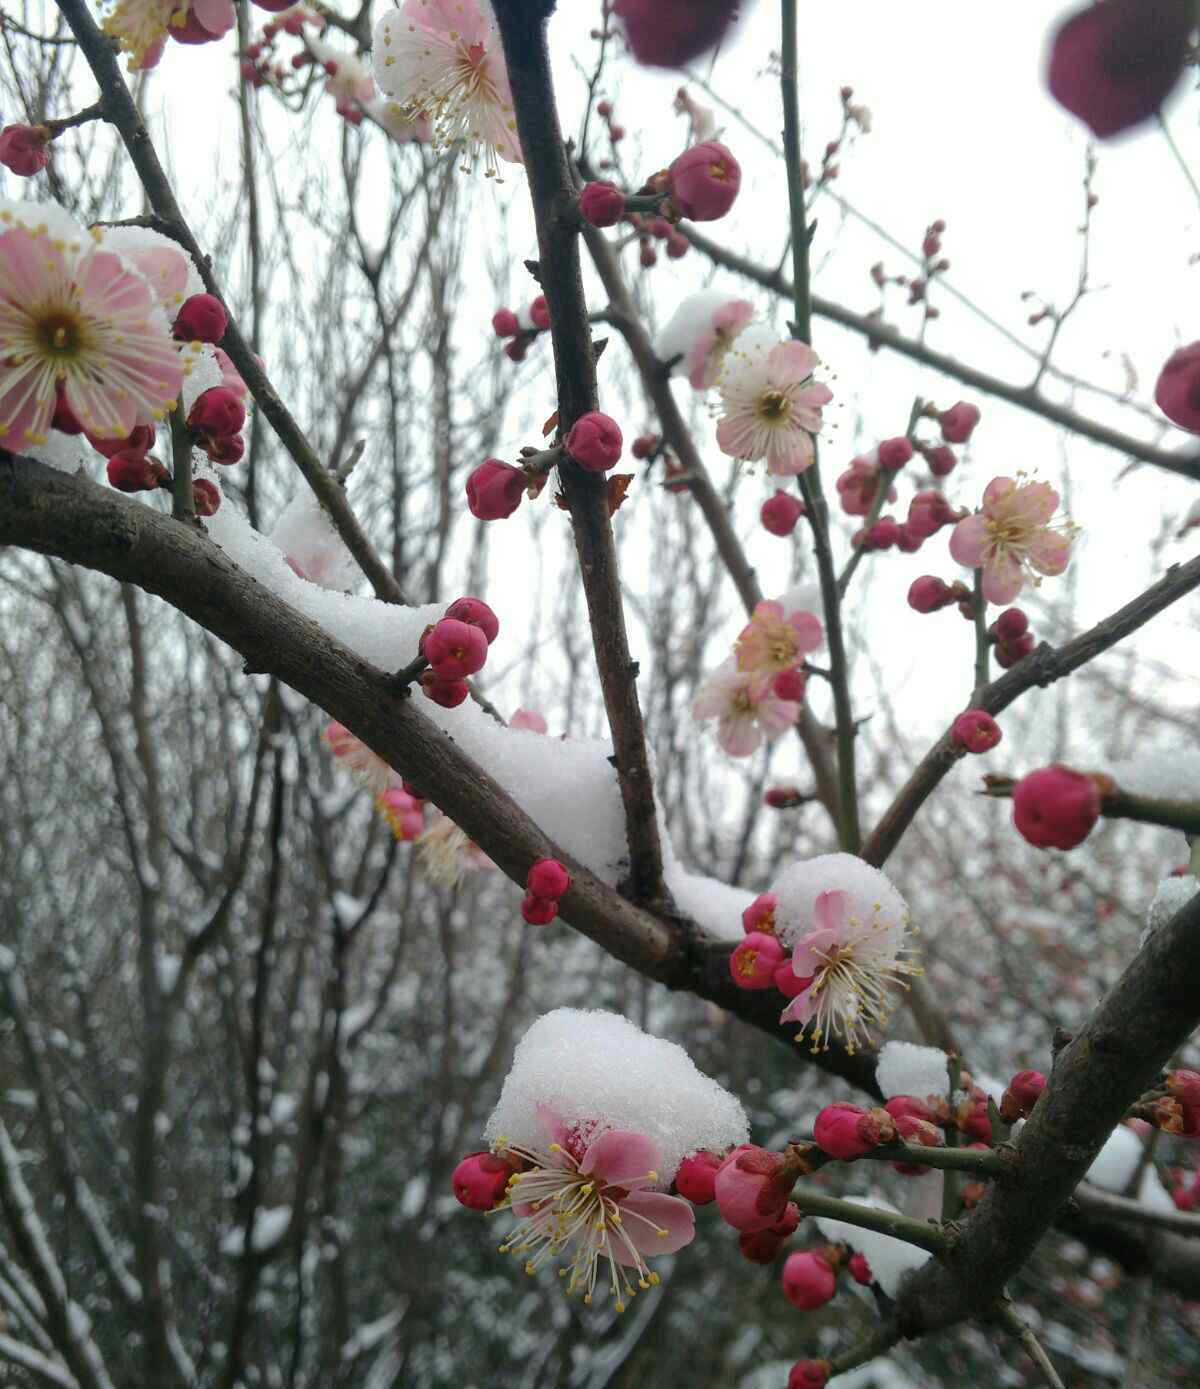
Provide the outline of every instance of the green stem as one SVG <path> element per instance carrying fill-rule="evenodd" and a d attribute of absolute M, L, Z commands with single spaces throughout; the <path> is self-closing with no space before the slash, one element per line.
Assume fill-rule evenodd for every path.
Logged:
<path fill-rule="evenodd" d="M 1032 1330 L 1021 1319 L 1010 1302 L 1005 1301 L 998 1311 L 997 1320 L 1025 1349 L 1039 1370 L 1050 1389 L 1066 1389 L 1053 1364 Z"/>
<path fill-rule="evenodd" d="M 868 1362 L 887 1352 L 901 1340 L 902 1334 L 896 1323 L 891 1321 L 882 1323 L 864 1340 L 849 1350 L 831 1359 L 831 1377 L 843 1374 Z"/>
<path fill-rule="evenodd" d="M 192 451 L 192 440 L 185 422 L 182 406 L 176 406 L 170 413 L 168 419 L 171 437 L 173 482 L 172 487 L 172 511 L 174 518 L 195 524 L 196 518 L 194 503 L 191 459 Z"/>
<path fill-rule="evenodd" d="M 974 573 L 974 594 L 973 607 L 975 635 L 974 687 L 972 693 L 972 705 L 975 706 L 989 683 L 990 675 L 990 642 L 988 636 L 986 618 L 986 609 L 987 605 L 982 592 L 982 569 L 976 569 Z"/>
<path fill-rule="evenodd" d="M 806 1188 L 795 1188 L 791 1195 L 803 1214 L 836 1219 L 852 1225 L 896 1238 L 936 1254 L 945 1249 L 946 1237 L 939 1227 L 895 1212 L 881 1210 L 837 1198 Z"/>
<path fill-rule="evenodd" d="M 952 1147 L 932 1148 L 904 1142 L 898 1142 L 880 1147 L 864 1155 L 861 1160 L 896 1161 L 923 1165 L 948 1172 L 969 1172 L 982 1178 L 995 1177 L 1011 1170 L 1011 1161 L 998 1151 Z"/>

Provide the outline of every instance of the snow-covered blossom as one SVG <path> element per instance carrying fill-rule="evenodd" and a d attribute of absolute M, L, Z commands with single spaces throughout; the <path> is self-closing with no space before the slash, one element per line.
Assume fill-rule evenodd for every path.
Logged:
<path fill-rule="evenodd" d="M 727 353 L 739 335 L 753 319 L 753 308 L 746 300 L 730 297 L 721 291 L 705 291 L 690 296 L 682 301 L 655 341 L 656 353 L 661 361 L 673 363 L 672 370 L 685 373 L 691 385 L 698 390 L 705 390 L 716 384 Z"/>
<path fill-rule="evenodd" d="M 498 31 L 489 0 L 406 0 L 400 9 L 386 12 L 375 29 L 373 55 L 375 74 L 379 86 L 415 119 L 423 116 L 431 123 L 435 145 L 443 149 L 460 142 L 466 145 L 468 167 L 472 167 L 482 150 L 485 172 L 490 177 L 498 175 L 498 160 L 522 163 L 510 88 Z"/>
<path fill-rule="evenodd" d="M 526 1164 L 509 1179 L 507 1199 L 495 1209 L 510 1209 L 523 1218 L 499 1248 L 523 1256 L 526 1273 L 565 1256 L 565 1293 L 581 1292 L 585 1304 L 592 1304 L 597 1292 L 611 1293 L 617 1313 L 625 1310 L 628 1300 L 661 1281 L 646 1259 L 675 1252 L 694 1239 L 694 1211 L 689 1201 L 647 1188 L 663 1181 L 659 1146 L 644 1133 L 576 1125 L 568 1128 L 554 1112 L 544 1109 L 542 1119 L 549 1140 L 533 1148 L 497 1139 L 497 1150 Z M 607 1264 L 607 1290 L 600 1286 L 601 1268 Z"/>
<path fill-rule="evenodd" d="M 392 787 L 401 785 L 401 778 L 379 755 L 374 752 L 345 726 L 336 721 L 331 721 L 324 731 L 322 737 L 341 766 L 351 773 L 363 786 L 377 796 Z"/>
<path fill-rule="evenodd" d="M 751 620 L 741 632 L 735 646 L 737 667 L 740 672 L 749 674 L 762 686 L 769 686 L 775 676 L 800 664 L 806 655 L 820 647 L 824 640 L 823 625 L 811 612 L 800 610 L 787 612 L 781 602 L 774 600 L 763 600 L 756 605 Z"/>
<path fill-rule="evenodd" d="M 86 232 L 55 205 L 0 200 L 0 443 L 16 451 L 46 439 L 59 396 L 88 432 L 103 437 L 126 437 L 136 424 L 158 419 L 177 401 L 191 353 L 172 340 L 168 320 L 143 275 L 107 246 L 101 231 Z"/>
<path fill-rule="evenodd" d="M 204 291 L 203 282 L 192 260 L 175 241 L 150 228 L 130 226 L 104 229 L 104 247 L 116 252 L 133 265 L 146 279 L 169 316 L 173 318 L 185 300 Z"/>
<path fill-rule="evenodd" d="M 371 74 L 356 54 L 329 44 L 309 35 L 306 40 L 309 49 L 325 69 L 327 76 L 325 92 L 334 98 L 339 113 L 353 110 L 355 105 L 366 107 L 375 97 L 375 86 Z"/>
<path fill-rule="evenodd" d="M 717 426 L 717 443 L 723 452 L 742 461 L 766 460 L 768 474 L 793 477 L 811 465 L 814 457 L 813 437 L 822 427 L 821 408 L 833 398 L 828 387 L 813 380 L 813 372 L 820 360 L 809 345 L 795 341 L 780 342 L 765 352 L 741 353 L 736 346 L 729 352 L 719 384 L 722 413 Z"/>
<path fill-rule="evenodd" d="M 948 1088 L 948 1056 L 940 1049 L 897 1040 L 890 1040 L 880 1049 L 876 1072 L 876 1081 L 882 1094 L 889 1099 L 899 1096 L 915 1097 L 925 1099 L 932 1095 L 945 1095 Z"/>
<path fill-rule="evenodd" d="M 354 588 L 361 572 L 326 513 L 308 489 L 298 493 L 284 509 L 268 537 L 284 554 L 290 567 L 301 577 L 324 588 L 344 592 Z"/>
<path fill-rule="evenodd" d="M 718 721 L 717 739 L 724 751 L 734 757 L 748 756 L 756 750 L 765 736 L 769 740 L 784 732 L 794 724 L 801 708 L 797 702 L 780 699 L 756 672 L 738 670 L 737 657 L 730 657 L 702 684 L 692 703 L 692 716 L 699 723 L 716 717 Z"/>
<path fill-rule="evenodd" d="M 1053 521 L 1060 500 L 1058 492 L 1046 482 L 1024 481 L 998 476 L 985 489 L 981 510 L 957 523 L 949 541 L 952 558 L 964 566 L 983 569 L 982 592 L 988 602 L 1007 605 L 1018 595 L 1028 578 L 1037 585 L 1039 575 L 1059 575 L 1066 569 L 1077 530 L 1069 521 Z"/>

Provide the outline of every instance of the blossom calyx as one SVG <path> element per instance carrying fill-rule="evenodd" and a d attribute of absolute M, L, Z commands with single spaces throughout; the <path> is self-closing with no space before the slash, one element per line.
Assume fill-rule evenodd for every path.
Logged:
<path fill-rule="evenodd" d="M 526 891 L 535 898 L 558 901 L 571 886 L 571 876 L 562 863 L 555 858 L 542 858 L 534 862 L 527 875 Z"/>
<path fill-rule="evenodd" d="M 1035 1070 L 1023 1070 L 1013 1076 L 1001 1099 L 1000 1108 L 1001 1117 L 1010 1124 L 1019 1118 L 1027 1117 L 1032 1110 L 1045 1087 L 1046 1079 L 1045 1074 Z"/>
<path fill-rule="evenodd" d="M 622 191 L 610 182 L 593 181 L 586 184 L 580 193 L 579 206 L 581 215 L 585 221 L 598 228 L 606 228 L 616 225 L 624 215 L 626 199 Z"/>
<path fill-rule="evenodd" d="M 951 731 L 952 740 L 956 746 L 974 754 L 987 753 L 1002 740 L 1002 732 L 995 720 L 986 710 L 972 708 L 960 713 L 954 720 Z"/>
<path fill-rule="evenodd" d="M 30 177 L 44 169 L 49 161 L 47 147 L 50 133 L 44 125 L 11 124 L 0 130 L 0 163 L 18 176 Z"/>
<path fill-rule="evenodd" d="M 518 507 L 525 495 L 527 480 L 525 473 L 520 469 L 496 459 L 487 459 L 472 472 L 466 483 L 466 492 L 469 510 L 478 519 L 485 521 L 508 518 Z"/>
<path fill-rule="evenodd" d="M 836 1293 L 837 1281 L 834 1271 L 821 1255 L 814 1250 L 792 1253 L 785 1262 L 781 1277 L 784 1294 L 793 1305 L 802 1310 L 814 1310 L 828 1303 Z"/>
<path fill-rule="evenodd" d="M 887 1110 L 878 1108 L 869 1110 L 848 1103 L 836 1103 L 821 1109 L 814 1126 L 814 1139 L 823 1152 L 832 1157 L 845 1161 L 852 1161 L 866 1154 L 881 1144 L 894 1141 L 897 1130 L 892 1116 Z"/>
<path fill-rule="evenodd" d="M 504 1197 L 513 1168 L 496 1155 L 489 1152 L 476 1152 L 465 1157 L 456 1167 L 452 1175 L 452 1188 L 457 1201 L 470 1209 L 485 1211 L 493 1209 Z"/>
<path fill-rule="evenodd" d="M 221 301 L 213 295 L 202 293 L 193 295 L 184 301 L 173 323 L 172 335 L 177 341 L 192 342 L 196 341 L 212 344 L 220 343 L 228 325 L 228 315 Z"/>
<path fill-rule="evenodd" d="M 1078 846 L 1087 838 L 1100 816 L 1101 806 L 1100 788 L 1093 777 L 1060 764 L 1054 764 L 1036 771 L 1018 781 L 1013 791 L 1013 819 L 1018 832 L 1030 843 L 1040 848 L 1053 847 L 1068 850 Z"/>
<path fill-rule="evenodd" d="M 740 165 L 726 146 L 716 141 L 707 141 L 686 150 L 669 166 L 669 182 L 671 199 L 683 215 L 695 221 L 711 221 L 720 219 L 729 211 L 738 196 L 741 180 Z"/>
<path fill-rule="evenodd" d="M 565 441 L 566 450 L 579 465 L 589 471 L 602 472 L 612 468 L 620 460 L 622 449 L 622 436 L 619 426 L 607 415 L 599 411 L 589 411 L 575 421 Z"/>

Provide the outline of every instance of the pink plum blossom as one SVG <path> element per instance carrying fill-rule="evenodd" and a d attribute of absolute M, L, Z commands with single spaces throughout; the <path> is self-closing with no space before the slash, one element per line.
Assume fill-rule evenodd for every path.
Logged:
<path fill-rule="evenodd" d="M 376 802 L 378 808 L 390 826 L 397 841 L 408 842 L 418 839 L 424 830 L 423 802 L 413 796 L 401 786 L 390 788 L 381 793 Z"/>
<path fill-rule="evenodd" d="M 722 413 L 717 425 L 717 442 L 723 453 L 743 461 L 766 460 L 767 472 L 775 476 L 795 476 L 810 466 L 814 457 L 812 438 L 822 427 L 821 408 L 833 398 L 828 387 L 811 379 L 819 359 L 809 345 L 791 340 L 748 355 L 732 350 L 719 383 Z"/>
<path fill-rule="evenodd" d="M 401 778 L 388 764 L 347 728 L 335 720 L 329 723 L 322 735 L 335 759 L 367 789 L 378 797 L 390 788 L 401 785 Z"/>
<path fill-rule="evenodd" d="M 683 364 L 690 385 L 697 390 L 707 390 L 717 383 L 727 353 L 740 332 L 752 321 L 754 313 L 753 306 L 744 299 L 732 299 L 719 306 L 712 314 L 706 326 L 696 335 L 687 352 Z"/>
<path fill-rule="evenodd" d="M 405 0 L 400 9 L 386 12 L 375 29 L 373 56 L 376 79 L 381 89 L 415 119 L 422 117 L 429 121 L 436 149 L 465 144 L 468 167 L 473 166 L 482 150 L 486 176 L 498 176 L 498 160 L 522 163 L 510 88 L 499 36 L 489 0 Z"/>
<path fill-rule="evenodd" d="M 787 1005 L 779 1021 L 800 1023 L 811 1035 L 814 1050 L 828 1045 L 830 1036 L 840 1036 L 851 1054 L 862 1043 L 869 1023 L 884 1024 L 890 1013 L 890 989 L 904 977 L 919 972 L 913 964 L 901 958 L 906 951 L 904 941 L 910 932 L 906 916 L 899 919 L 884 913 L 880 903 L 859 903 L 843 890 L 821 892 L 811 909 L 814 928 L 796 942 L 791 968 L 799 979 L 811 976 L 810 985 Z"/>
<path fill-rule="evenodd" d="M 219 38 L 234 26 L 235 12 L 231 0 L 194 0 L 182 5 L 176 0 L 118 0 L 113 12 L 102 23 L 103 31 L 118 41 L 122 52 L 129 54 L 128 66 L 132 71 L 153 68 L 160 60 L 168 35 L 184 42 L 208 42 Z"/>
<path fill-rule="evenodd" d="M 161 418 L 179 397 L 187 358 L 172 338 L 169 323 L 144 277 L 115 252 L 105 249 L 101 232 L 86 233 L 55 205 L 0 201 L 0 444 L 16 451 L 45 440 L 60 399 L 86 431 L 107 438 L 126 438 L 137 424 Z"/>
<path fill-rule="evenodd" d="M 735 658 L 730 657 L 702 684 L 693 701 L 692 716 L 698 723 L 715 717 L 718 721 L 717 740 L 726 753 L 735 757 L 748 756 L 756 750 L 765 736 L 769 740 L 784 732 L 793 725 L 799 713 L 800 704 L 780 699 L 757 674 L 738 670 Z"/>
<path fill-rule="evenodd" d="M 775 677 L 798 666 L 807 654 L 816 650 L 824 643 L 823 625 L 812 613 L 804 610 L 786 611 L 782 603 L 775 600 L 763 600 L 756 605 L 751 620 L 740 634 L 735 645 L 737 667 L 740 672 L 749 674 L 762 684 L 771 684 Z"/>
<path fill-rule="evenodd" d="M 982 510 L 958 522 L 950 538 L 950 553 L 960 565 L 983 570 L 982 589 L 984 598 L 991 603 L 1008 604 L 1018 595 L 1027 579 L 1037 584 L 1037 574 L 1055 576 L 1066 570 L 1077 529 L 1067 521 L 1051 524 L 1059 504 L 1059 494 L 1047 483 L 1000 477 L 991 480 L 984 492 Z"/>
<path fill-rule="evenodd" d="M 495 1146 L 502 1157 L 519 1158 L 525 1166 L 508 1180 L 508 1196 L 498 1209 L 510 1209 L 522 1219 L 500 1248 L 524 1257 L 527 1273 L 564 1256 L 566 1293 L 581 1292 L 586 1305 L 594 1301 L 603 1265 L 607 1265 L 608 1288 L 618 1312 L 624 1311 L 629 1298 L 661 1281 L 649 1268 L 647 1259 L 675 1252 L 694 1239 L 694 1211 L 688 1200 L 647 1189 L 670 1178 L 671 1173 L 660 1174 L 660 1149 L 650 1137 L 637 1131 L 609 1129 L 596 1133 L 592 1124 L 567 1132 L 557 1117 L 545 1111 L 541 1118 L 551 1141 L 544 1147 L 526 1147 L 499 1140 Z"/>
<path fill-rule="evenodd" d="M 439 813 L 417 842 L 422 869 L 430 880 L 437 885 L 451 888 L 457 887 L 465 874 L 492 865 L 492 860 L 447 816 Z"/>

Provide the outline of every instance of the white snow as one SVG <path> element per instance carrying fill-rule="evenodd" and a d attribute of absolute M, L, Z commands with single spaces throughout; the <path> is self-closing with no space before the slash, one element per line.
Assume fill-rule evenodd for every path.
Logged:
<path fill-rule="evenodd" d="M 818 1217 L 816 1223 L 822 1234 L 831 1242 L 847 1244 L 866 1258 L 876 1281 L 889 1297 L 895 1297 L 904 1276 L 911 1270 L 922 1266 L 931 1256 L 929 1252 L 903 1241 L 835 1219 Z M 869 1196 L 852 1196 L 847 1199 L 857 1204 L 878 1210 L 896 1213 L 896 1207 L 881 1198 Z"/>
<path fill-rule="evenodd" d="M 256 1213 L 251 1236 L 251 1248 L 257 1252 L 263 1252 L 270 1249 L 280 1241 L 286 1233 L 291 1219 L 291 1207 L 260 1208 Z M 240 1256 L 243 1251 L 243 1229 L 237 1228 L 229 1231 L 222 1240 L 220 1246 L 221 1253 L 231 1256 Z"/>
<path fill-rule="evenodd" d="M 1116 1194 L 1123 1193 L 1133 1176 L 1143 1151 L 1142 1141 L 1133 1129 L 1120 1124 L 1112 1133 L 1086 1173 L 1086 1179 L 1096 1185 Z"/>
<path fill-rule="evenodd" d="M 1160 882 L 1147 912 L 1146 925 L 1140 944 L 1144 944 L 1152 934 L 1164 925 L 1184 906 L 1192 899 L 1200 888 L 1200 883 L 1193 875 L 1167 877 Z"/>
<path fill-rule="evenodd" d="M 895 927 L 909 919 L 907 904 L 885 875 L 856 856 L 844 853 L 832 853 L 795 863 L 785 870 L 772 888 L 777 896 L 776 931 L 782 942 L 789 947 L 813 928 L 812 909 L 817 897 L 826 891 L 839 890 L 846 892 L 850 900 L 852 913 L 870 916 L 877 906 L 880 922 Z"/>
<path fill-rule="evenodd" d="M 1117 784 L 1121 790 L 1131 794 L 1157 799 L 1186 802 L 1200 801 L 1200 752 L 1184 747 L 1143 752 L 1135 757 L 1112 763 L 1102 768 Z"/>
<path fill-rule="evenodd" d="M 714 314 L 720 307 L 741 296 L 735 293 L 706 289 L 684 299 L 659 333 L 654 345 L 657 357 L 664 363 L 676 358 L 684 358 L 701 335 L 711 327 Z M 685 363 L 680 359 L 672 368 L 672 375 L 682 374 Z"/>
<path fill-rule="evenodd" d="M 560 1008 L 537 1019 L 520 1041 L 499 1099 L 484 1131 L 489 1142 L 503 1137 L 522 1146 L 544 1148 L 549 1141 L 538 1108 L 552 1111 L 565 1125 L 596 1122 L 605 1127 L 643 1132 L 660 1147 L 662 1185 L 669 1183 L 684 1156 L 701 1149 L 719 1151 L 748 1140 L 748 1124 L 740 1102 L 715 1081 L 701 1073 L 684 1050 L 672 1042 L 650 1036 L 618 1014 Z"/>
<path fill-rule="evenodd" d="M 931 1095 L 947 1095 L 949 1090 L 948 1061 L 946 1053 L 938 1049 L 901 1041 L 889 1041 L 880 1050 L 875 1079 L 886 1099 L 905 1094 L 923 1099 Z"/>
<path fill-rule="evenodd" d="M 297 493 L 279 516 L 269 538 L 296 566 L 307 580 L 321 587 L 346 592 L 354 588 L 362 578 L 361 571 L 324 510 L 311 492 L 306 489 Z"/>

